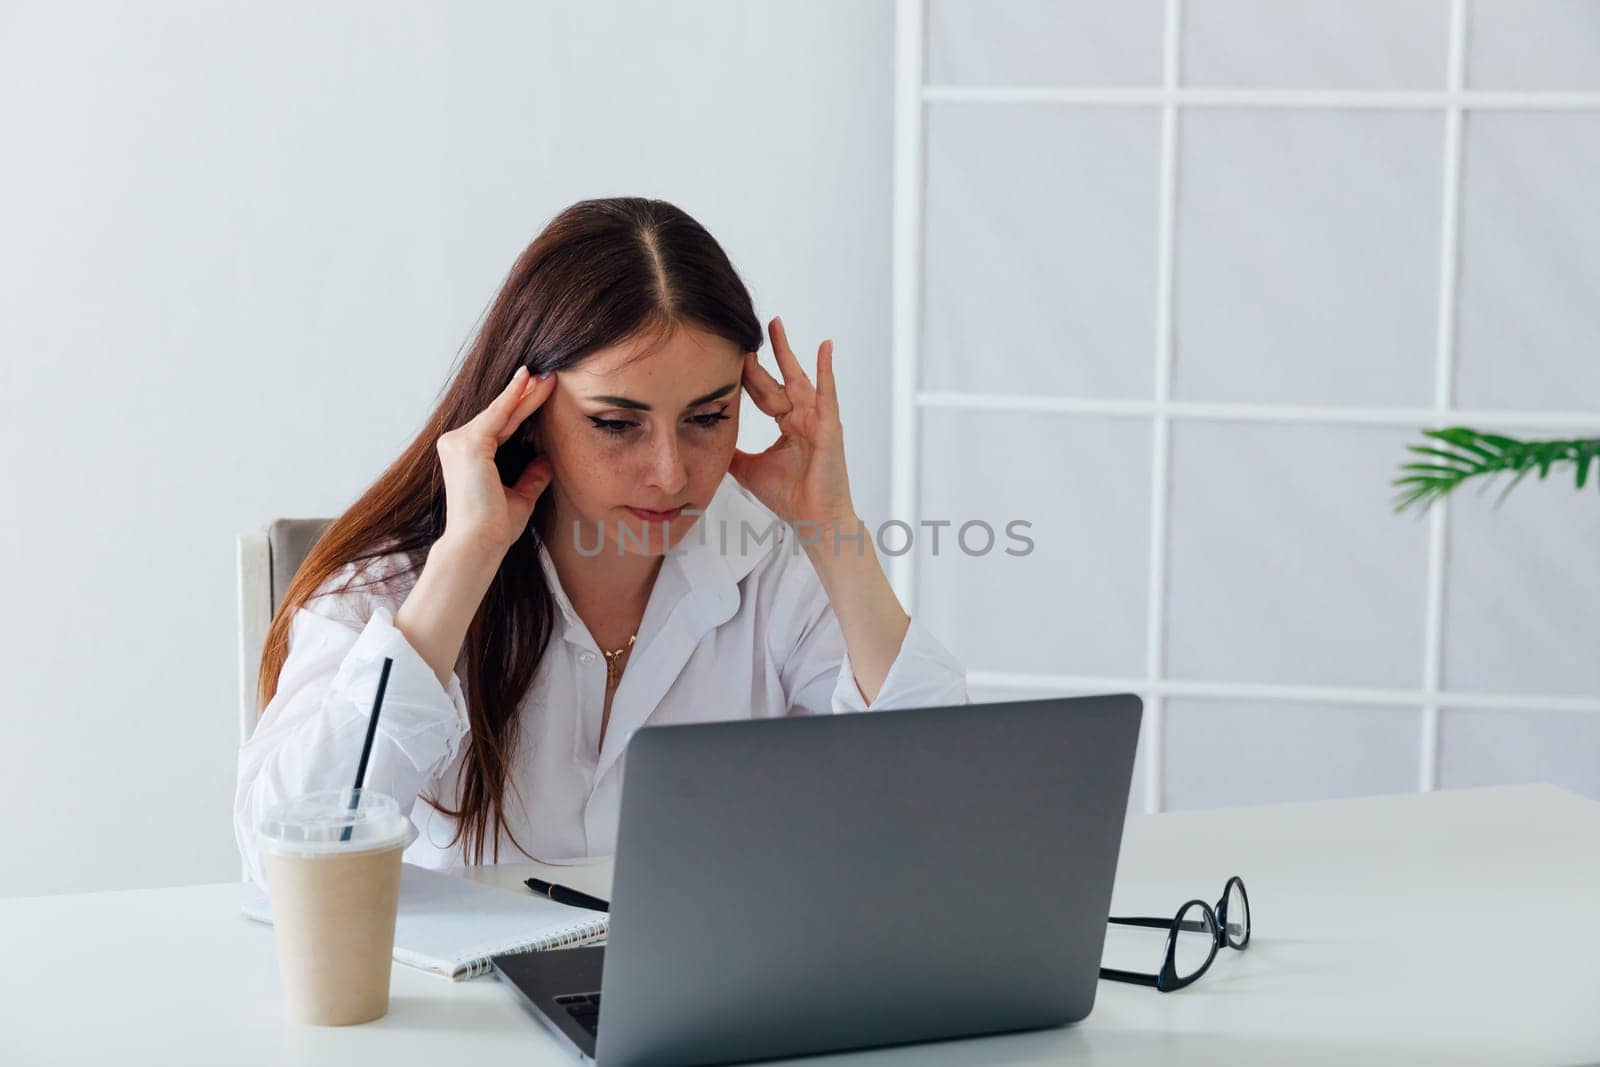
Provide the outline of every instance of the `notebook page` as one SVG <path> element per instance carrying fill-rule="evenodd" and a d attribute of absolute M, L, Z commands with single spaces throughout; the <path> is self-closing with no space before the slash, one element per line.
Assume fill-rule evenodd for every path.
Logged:
<path fill-rule="evenodd" d="M 399 962 L 458 980 L 488 972 L 490 955 L 555 948 L 592 942 L 606 935 L 607 914 L 566 905 L 529 892 L 522 894 L 406 863 L 402 865 L 394 957 Z M 271 923 L 269 898 L 260 897 L 244 905 L 245 916 Z"/>

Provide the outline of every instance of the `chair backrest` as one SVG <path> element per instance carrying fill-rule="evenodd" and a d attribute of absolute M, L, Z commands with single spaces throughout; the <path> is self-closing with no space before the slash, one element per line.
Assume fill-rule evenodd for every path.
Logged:
<path fill-rule="evenodd" d="M 324 518 L 274 520 L 264 531 L 241 534 L 237 540 L 237 569 L 240 744 L 248 741 L 260 716 L 256 703 L 256 681 L 267 632 L 273 617 L 295 575 L 312 547 L 332 520 Z"/>

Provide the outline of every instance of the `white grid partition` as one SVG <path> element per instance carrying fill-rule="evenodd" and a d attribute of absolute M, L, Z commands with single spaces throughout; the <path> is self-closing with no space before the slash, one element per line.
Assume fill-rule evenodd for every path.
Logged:
<path fill-rule="evenodd" d="M 1464 424 L 1487 429 L 1600 429 L 1597 411 L 1469 410 L 1453 406 L 1464 112 L 1479 110 L 1600 112 L 1600 92 L 1515 92 L 1470 90 L 1463 80 L 1469 28 L 1465 0 L 1450 0 L 1446 84 L 1443 90 L 1316 90 L 1189 88 L 1182 84 L 1180 61 L 1184 11 L 1182 0 L 1165 0 L 1160 86 L 1133 88 L 928 84 L 925 78 L 926 0 L 897 0 L 894 251 L 892 508 L 896 518 L 918 515 L 919 417 L 923 409 L 1108 416 L 1148 420 L 1152 435 L 1147 624 L 1144 676 L 1095 676 L 984 671 L 978 663 L 969 676 L 974 685 L 1000 689 L 1139 692 L 1144 701 L 1144 810 L 1162 811 L 1165 702 L 1171 697 L 1420 708 L 1421 759 L 1416 781 L 1423 792 L 1438 787 L 1440 707 L 1600 712 L 1600 697 L 1444 690 L 1440 684 L 1448 506 L 1436 505 L 1429 516 L 1422 682 L 1420 689 L 1198 681 L 1164 676 L 1172 423 L 1179 419 L 1420 428 Z M 1185 401 L 1173 399 L 1175 235 L 1177 229 L 1180 117 L 1186 109 L 1231 108 L 1439 111 L 1444 114 L 1439 278 L 1432 406 L 1419 408 Z M 1046 103 L 1096 108 L 1160 109 L 1158 193 L 1153 395 L 1149 400 L 1062 396 L 972 394 L 924 390 L 919 373 L 924 214 L 926 105 L 947 100 L 989 104 Z M 891 557 L 891 580 L 902 601 L 914 612 L 917 583 L 915 552 Z"/>

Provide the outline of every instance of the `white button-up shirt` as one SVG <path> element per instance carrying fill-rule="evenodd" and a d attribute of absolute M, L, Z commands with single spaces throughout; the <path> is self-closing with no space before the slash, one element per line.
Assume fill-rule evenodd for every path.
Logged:
<path fill-rule="evenodd" d="M 545 547 L 539 553 L 558 610 L 554 633 L 519 709 L 521 731 L 512 766 L 498 853 L 501 862 L 523 860 L 511 838 L 540 861 L 613 853 L 627 742 L 639 726 L 869 710 L 854 677 L 841 629 L 814 568 L 790 529 L 728 474 L 691 532 L 664 558 L 615 692 L 603 746 L 600 741 L 607 663 L 564 591 Z M 445 686 L 394 625 L 394 615 L 417 577 L 398 554 L 343 568 L 293 618 L 278 688 L 240 752 L 234 814 L 235 838 L 257 885 L 266 884 L 253 830 L 272 805 L 303 792 L 347 787 L 353 780 L 383 659 L 394 659 L 364 785 L 396 797 L 420 831 L 403 858 L 433 869 L 466 863 L 454 820 L 418 798 L 420 792 L 454 808 L 470 730 L 462 659 Z M 914 617 L 871 710 L 968 703 L 964 668 Z M 484 861 L 496 855 L 489 840 Z"/>

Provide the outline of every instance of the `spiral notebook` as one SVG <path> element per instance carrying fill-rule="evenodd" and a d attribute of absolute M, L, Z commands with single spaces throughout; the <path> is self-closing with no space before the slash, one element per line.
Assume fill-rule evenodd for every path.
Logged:
<path fill-rule="evenodd" d="M 539 951 L 593 943 L 606 937 L 608 914 L 562 904 L 531 893 L 523 894 L 407 863 L 402 865 L 394 954 L 395 961 L 459 981 L 491 971 L 491 955 Z M 271 924 L 270 900 L 264 896 L 249 901 L 242 909 L 245 917 Z"/>

